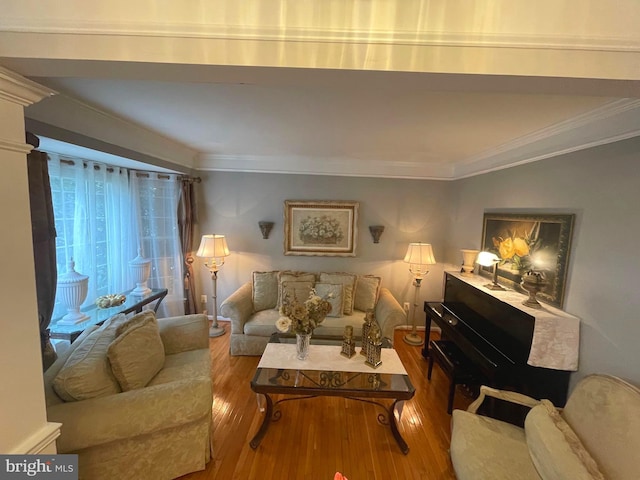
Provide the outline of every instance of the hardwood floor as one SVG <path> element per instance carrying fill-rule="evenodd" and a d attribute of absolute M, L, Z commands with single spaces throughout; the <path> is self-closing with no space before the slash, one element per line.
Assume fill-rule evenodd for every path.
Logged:
<path fill-rule="evenodd" d="M 272 423 L 260 446 L 254 452 L 248 443 L 261 425 L 263 415 L 257 408 L 256 395 L 251 391 L 249 383 L 257 366 L 260 357 L 233 357 L 229 355 L 229 334 L 210 339 L 214 388 L 213 419 L 214 457 L 204 470 L 180 478 L 185 480 L 226 479 L 305 479 L 332 480 L 336 471 L 343 473 L 349 480 L 380 479 L 455 479 L 448 453 L 450 437 L 450 416 L 446 412 L 448 381 L 440 369 L 434 365 L 432 380 L 426 380 L 427 362 L 422 356 L 420 347 L 410 346 L 401 339 L 406 331 L 395 331 L 394 344 L 416 390 L 415 398 L 405 403 L 399 429 L 411 449 L 407 456 L 402 454 L 388 427 L 376 422 L 380 407 L 357 401 L 334 397 L 323 397 L 283 403 L 281 420 Z M 454 408 L 465 409 L 472 400 L 460 388 L 456 393 Z"/>

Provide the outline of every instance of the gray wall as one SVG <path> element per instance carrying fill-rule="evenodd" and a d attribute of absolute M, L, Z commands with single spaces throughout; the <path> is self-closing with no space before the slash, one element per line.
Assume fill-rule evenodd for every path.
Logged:
<path fill-rule="evenodd" d="M 218 294 L 219 303 L 250 277 L 252 270 L 293 269 L 316 271 L 347 271 L 380 275 L 400 302 L 413 300 L 411 276 L 402 260 L 409 242 L 425 241 L 433 244 L 438 265 L 431 269 L 420 292 L 420 300 L 441 298 L 442 270 L 461 264 L 460 248 L 479 248 L 484 211 L 576 213 L 576 219 L 565 296 L 565 310 L 581 319 L 580 369 L 571 382 L 594 371 L 615 374 L 640 385 L 640 359 L 637 344 L 640 339 L 640 292 L 634 274 L 640 271 L 640 256 L 636 251 L 640 235 L 638 207 L 640 203 L 640 140 L 635 139 L 453 182 L 243 173 L 209 173 L 204 175 L 199 191 L 201 233 L 221 233 L 226 235 L 232 253 L 219 275 Z M 356 258 L 283 256 L 283 201 L 288 200 L 355 200 L 360 202 L 359 238 Z M 374 224 L 385 225 L 380 244 L 373 244 L 367 227 Z M 261 220 L 275 221 L 269 240 L 263 240 L 257 224 Z M 199 292 L 210 294 L 211 287 L 208 275 L 201 268 Z"/>
<path fill-rule="evenodd" d="M 581 339 L 579 372 L 571 377 L 573 384 L 584 375 L 596 372 L 614 374 L 640 385 L 640 357 L 638 345 L 640 338 L 640 289 L 634 276 L 640 272 L 640 255 L 637 250 L 640 234 L 640 139 L 634 139 L 492 173 L 457 181 L 452 202 L 452 227 L 448 254 L 473 242 L 479 247 L 484 211 L 535 211 L 576 213 L 565 297 L 564 310 L 581 319 Z"/>
<path fill-rule="evenodd" d="M 240 285 L 250 279 L 252 271 L 290 269 L 310 271 L 342 271 L 378 275 L 383 278 L 383 285 L 390 289 L 399 302 L 413 301 L 412 277 L 403 259 L 409 243 L 419 241 L 432 243 L 437 261 L 443 258 L 449 224 L 450 182 L 302 175 L 211 172 L 201 175 L 203 182 L 198 186 L 199 224 L 200 233 L 217 233 L 226 235 L 231 253 L 218 276 L 218 299 L 220 303 Z M 351 200 L 359 202 L 358 236 L 356 257 L 331 257 L 285 256 L 283 252 L 283 216 L 285 200 Z M 424 281 L 420 293 L 420 300 L 440 298 L 443 266 L 439 264 L 434 266 Z M 273 221 L 275 225 L 268 239 L 263 239 L 257 223 L 262 220 Z M 200 267 L 200 293 L 211 294 L 211 284 L 205 270 Z M 385 229 L 378 244 L 373 244 L 368 225 L 384 225 Z"/>

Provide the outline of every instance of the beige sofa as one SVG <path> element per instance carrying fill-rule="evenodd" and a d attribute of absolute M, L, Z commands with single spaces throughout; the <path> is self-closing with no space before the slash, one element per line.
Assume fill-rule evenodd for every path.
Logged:
<path fill-rule="evenodd" d="M 203 315 L 192 315 L 156 320 L 152 312 L 145 312 L 126 321 L 122 315 L 109 320 L 103 326 L 87 329 L 45 373 L 45 390 L 48 421 L 62 423 L 61 434 L 57 441 L 57 453 L 79 454 L 79 479 L 170 479 L 204 468 L 211 457 L 212 387 L 207 318 Z"/>
<path fill-rule="evenodd" d="M 558 411 L 547 401 L 538 401 L 517 393 L 500 391 L 485 387 L 481 387 L 481 395 L 466 411 L 454 410 L 452 418 L 452 434 L 450 455 L 458 480 L 495 480 L 508 479 L 557 480 L 561 479 L 582 480 L 635 480 L 640 478 L 640 463 L 636 456 L 640 446 L 640 389 L 618 378 L 605 375 L 590 375 L 581 380 L 572 391 L 564 409 Z M 487 395 L 531 407 L 522 428 L 474 413 Z"/>
<path fill-rule="evenodd" d="M 393 343 L 393 331 L 397 326 L 406 324 L 406 316 L 403 309 L 388 289 L 382 287 L 382 279 L 376 276 L 355 274 L 342 272 L 318 272 L 270 271 L 272 272 L 253 272 L 251 280 L 240 287 L 221 304 L 220 313 L 231 320 L 230 355 L 261 355 L 265 348 L 272 334 L 277 332 L 275 324 L 279 316 L 279 305 L 283 291 L 287 291 L 297 298 L 304 300 L 310 288 L 315 288 L 319 295 L 324 296 L 331 292 L 334 305 L 332 311 L 312 334 L 319 336 L 343 336 L 345 325 L 352 325 L 357 336 L 361 330 L 366 310 L 372 309 L 383 336 L 388 342 Z"/>

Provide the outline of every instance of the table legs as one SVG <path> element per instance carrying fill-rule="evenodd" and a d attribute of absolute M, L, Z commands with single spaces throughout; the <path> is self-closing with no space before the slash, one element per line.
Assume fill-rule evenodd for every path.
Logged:
<path fill-rule="evenodd" d="M 403 438 L 398 428 L 395 415 L 396 409 L 401 414 L 404 403 L 404 400 L 395 400 L 391 406 L 387 409 L 388 421 L 383 413 L 378 416 L 378 420 L 383 424 L 388 424 L 395 439 L 402 453 L 406 455 L 409 451 L 409 446 Z M 255 450 L 260 444 L 273 418 L 273 409 L 274 405 L 272 399 L 268 394 L 262 394 L 266 402 L 266 408 L 261 406 L 260 411 L 264 411 L 264 416 L 263 421 L 257 433 L 250 442 L 250 447 Z M 382 404 L 373 401 L 351 397 L 345 397 L 351 399 L 374 404 L 384 408 Z M 278 403 L 285 401 L 297 400 L 311 397 L 306 396 L 305 397 L 291 398 L 277 402 Z M 279 419 L 280 415 L 276 415 L 275 420 Z M 281 412 L 278 410 L 277 414 Z"/>
<path fill-rule="evenodd" d="M 399 400 L 395 400 L 389 409 L 389 425 L 393 435 L 395 439 L 403 454 L 408 454 L 409 450 L 408 445 L 401 435 L 398 429 L 395 416 L 396 405 L 399 403 L 399 407 L 401 410 L 404 402 Z"/>
<path fill-rule="evenodd" d="M 256 434 L 250 442 L 250 447 L 255 450 L 259 445 L 267 430 L 270 424 L 272 418 L 273 408 L 273 402 L 268 394 L 263 394 L 266 401 L 266 408 L 264 418 L 262 424 L 260 428 Z"/>

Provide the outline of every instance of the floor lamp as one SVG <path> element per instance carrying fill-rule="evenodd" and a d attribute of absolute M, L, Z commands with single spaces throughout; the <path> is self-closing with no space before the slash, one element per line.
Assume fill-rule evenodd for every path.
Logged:
<path fill-rule="evenodd" d="M 213 307 L 212 324 L 209 330 L 209 337 L 215 337 L 223 335 L 225 331 L 224 327 L 218 325 L 217 314 L 217 275 L 219 268 L 223 266 L 226 256 L 230 255 L 226 240 L 224 235 L 203 235 L 196 256 L 204 258 L 209 260 L 205 262 L 204 266 L 209 270 L 211 277 L 213 289 L 212 299 Z"/>
<path fill-rule="evenodd" d="M 404 262 L 409 264 L 409 270 L 414 276 L 413 286 L 415 287 L 412 317 L 412 332 L 404 336 L 404 341 L 409 344 L 417 346 L 422 345 L 423 341 L 421 336 L 417 334 L 417 330 L 415 318 L 415 314 L 418 306 L 418 295 L 422 279 L 428 272 L 428 266 L 436 263 L 431 244 L 425 243 L 410 243 L 404 259 Z"/>

